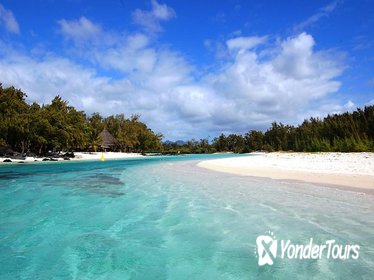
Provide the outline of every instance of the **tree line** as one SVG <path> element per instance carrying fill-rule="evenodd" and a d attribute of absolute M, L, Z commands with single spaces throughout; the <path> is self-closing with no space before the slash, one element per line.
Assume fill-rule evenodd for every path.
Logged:
<path fill-rule="evenodd" d="M 89 116 L 71 106 L 59 96 L 54 97 L 50 104 L 40 105 L 36 103 L 28 104 L 25 100 L 26 94 L 20 90 L 13 87 L 3 88 L 0 83 L 0 146 L 5 146 L 10 148 L 23 154 L 27 152 L 42 155 L 50 151 L 54 152 L 63 151 L 95 151 L 99 149 L 101 140 L 99 136 L 104 127 L 116 138 L 117 142 L 115 149 L 119 151 L 136 152 L 158 151 L 162 149 L 162 135 L 154 133 L 145 123 L 141 122 L 138 115 L 134 115 L 129 118 L 125 118 L 123 114 L 103 118 L 99 113 L 95 113 Z"/>
<path fill-rule="evenodd" d="M 329 115 L 323 119 L 315 118 L 306 119 L 302 124 L 297 126 L 285 125 L 281 123 L 274 122 L 266 132 L 252 130 L 244 135 L 231 134 L 227 136 L 223 134 L 213 140 L 213 147 L 218 151 L 247 152 L 263 150 L 268 151 L 285 151 L 308 152 L 374 152 L 374 106 L 367 106 L 363 109 L 358 109 L 352 113 L 348 113 Z"/>
<path fill-rule="evenodd" d="M 316 118 L 311 118 L 296 126 L 286 125 L 277 122 L 273 122 L 270 128 L 264 132 L 255 130 L 251 130 L 247 133 L 243 135 L 237 134 L 221 135 L 213 139 L 211 143 L 206 139 L 201 139 L 198 141 L 193 139 L 182 144 L 173 143 L 166 145 L 165 149 L 173 152 L 177 151 L 197 153 L 224 152 L 244 153 L 255 151 L 284 151 L 307 152 L 374 152 L 374 106 L 367 106 L 363 109 L 358 109 L 351 113 L 336 114 L 330 115 L 322 119 Z"/>
<path fill-rule="evenodd" d="M 374 151 L 374 106 L 367 106 L 350 113 L 328 115 L 324 119 L 312 118 L 297 126 L 286 125 L 276 122 L 272 123 L 271 127 L 264 132 L 256 130 L 251 130 L 243 135 L 237 134 L 221 135 L 210 141 L 206 139 L 162 143 L 163 134 L 157 134 L 140 121 L 140 115 L 134 115 L 127 119 L 123 114 L 102 117 L 99 113 L 87 115 L 71 106 L 59 96 L 54 97 L 50 104 L 42 105 L 35 103 L 29 104 L 25 101 L 26 95 L 20 90 L 13 87 L 3 88 L 0 83 L 0 146 L 7 146 L 21 153 L 30 152 L 41 155 L 51 151 L 97 151 L 100 147 L 100 133 L 105 127 L 117 140 L 116 150 L 131 152 L 161 152 L 173 154 L 227 152 L 242 153 L 254 151 L 285 151 L 308 152 L 359 152 Z"/>

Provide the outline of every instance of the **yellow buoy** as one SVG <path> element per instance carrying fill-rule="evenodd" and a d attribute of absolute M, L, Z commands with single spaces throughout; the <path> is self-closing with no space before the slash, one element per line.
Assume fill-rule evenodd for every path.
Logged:
<path fill-rule="evenodd" d="M 101 157 L 101 161 L 102 161 L 106 160 L 104 158 L 104 153 L 102 153 Z"/>

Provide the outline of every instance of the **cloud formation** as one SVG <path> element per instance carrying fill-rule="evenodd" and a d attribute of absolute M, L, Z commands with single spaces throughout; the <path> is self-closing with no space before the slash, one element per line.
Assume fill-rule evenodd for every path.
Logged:
<path fill-rule="evenodd" d="M 89 20 L 85 17 L 81 17 L 80 19 L 76 20 L 69 21 L 64 19 L 58 21 L 60 33 L 66 38 L 72 40 L 77 43 L 84 41 L 90 40 L 96 38 L 101 35 L 102 31 L 101 27 L 97 24 L 95 24 Z"/>
<path fill-rule="evenodd" d="M 229 50 L 242 50 L 251 49 L 259 45 L 264 43 L 267 39 L 267 37 L 265 36 L 261 37 L 255 36 L 251 37 L 239 37 L 227 40 L 227 42 L 226 43 Z"/>
<path fill-rule="evenodd" d="M 336 0 L 321 8 L 314 14 L 305 20 L 294 26 L 294 30 L 295 32 L 299 32 L 304 30 L 308 27 L 316 23 L 323 18 L 326 17 L 335 10 L 340 3 L 340 0 Z"/>
<path fill-rule="evenodd" d="M 147 11 L 139 9 L 137 9 L 132 13 L 134 23 L 135 23 L 143 27 L 145 31 L 152 32 L 159 32 L 163 31 L 160 22 L 162 21 L 166 21 L 170 20 L 176 16 L 175 10 L 165 4 L 160 4 L 155 0 L 151 0 L 151 10 Z"/>
<path fill-rule="evenodd" d="M 244 49 L 236 54 L 220 73 L 211 77 L 210 82 L 217 95 L 223 98 L 222 103 L 226 105 L 223 111 L 228 115 L 236 115 L 238 127 L 245 127 L 246 123 L 257 127 L 275 120 L 280 120 L 292 123 L 301 120 L 300 116 L 305 117 L 304 113 L 310 102 L 317 101 L 338 90 L 340 86 L 339 82 L 334 80 L 343 70 L 338 63 L 322 54 L 313 50 L 314 40 L 311 35 L 303 33 L 295 37 L 287 38 L 272 51 L 276 54 L 265 60 L 261 60 L 257 51 Z M 220 110 L 216 112 L 217 116 Z"/>
<path fill-rule="evenodd" d="M 18 23 L 12 12 L 12 11 L 5 9 L 0 3 L 0 25 L 3 25 L 7 31 L 12 33 L 19 34 L 20 32 L 19 24 Z"/>
<path fill-rule="evenodd" d="M 0 75 L 5 85 L 13 84 L 27 92 L 30 100 L 46 103 L 58 94 L 75 106 L 90 113 L 97 111 L 104 115 L 120 113 L 131 114 L 139 112 L 152 129 L 165 134 L 168 139 L 214 136 L 221 132 L 233 132 L 242 133 L 251 129 L 265 129 L 275 120 L 296 124 L 306 117 L 341 86 L 337 79 L 344 69 L 337 57 L 326 51 L 314 51 L 315 40 L 310 34 L 304 33 L 272 43 L 269 38 L 257 36 L 249 37 L 240 36 L 226 41 L 228 57 L 224 65 L 220 64 L 215 66 L 216 71 L 208 73 L 201 72 L 196 65 L 191 64 L 182 54 L 164 47 L 154 47 L 151 35 L 137 32 L 123 36 L 107 32 L 98 25 L 85 18 L 73 21 L 60 20 L 59 24 L 62 32 L 66 38 L 84 43 L 75 45 L 79 53 L 79 47 L 85 52 L 84 58 L 96 66 L 84 66 L 79 62 L 83 57 L 69 58 L 56 55 L 50 55 L 35 57 L 21 51 L 5 48 L 0 52 Z M 103 46 L 98 44 L 107 36 L 111 36 L 114 40 L 112 44 Z M 101 74 L 96 69 L 116 72 L 115 78 Z M 329 106 L 344 108 L 343 104 L 329 102 Z M 97 39 L 93 43 L 92 36 Z M 263 53 L 271 54 L 263 57 Z"/>

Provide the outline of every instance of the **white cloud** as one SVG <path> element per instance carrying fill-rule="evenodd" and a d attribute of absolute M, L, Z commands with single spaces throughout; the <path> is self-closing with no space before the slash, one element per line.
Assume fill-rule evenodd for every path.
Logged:
<path fill-rule="evenodd" d="M 155 63 L 156 57 L 155 50 L 149 47 L 150 41 L 148 37 L 142 34 L 135 34 L 128 37 L 121 41 L 121 44 L 117 44 L 109 47 L 104 51 L 100 49 L 96 49 L 90 50 L 96 63 L 103 66 L 103 67 L 118 70 L 124 72 L 132 72 L 136 71 L 147 72 L 149 73 L 153 68 Z"/>
<path fill-rule="evenodd" d="M 315 43 L 313 37 L 304 33 L 303 33 L 298 36 L 294 38 L 289 38 L 281 44 L 281 49 L 279 54 L 274 61 L 273 65 L 278 71 L 288 77 L 289 76 L 296 78 L 306 78 L 311 77 L 318 74 L 318 64 L 321 61 L 311 59 L 312 54 L 312 49 Z"/>
<path fill-rule="evenodd" d="M 99 25 L 92 22 L 85 17 L 81 17 L 79 20 L 75 20 L 69 21 L 65 19 L 58 20 L 58 23 L 60 27 L 60 31 L 66 39 L 70 39 L 76 42 L 79 42 L 91 39 L 96 38 L 102 33 L 102 29 Z"/>
<path fill-rule="evenodd" d="M 287 123 L 297 123 L 312 113 L 320 112 L 318 105 L 322 103 L 341 87 L 337 79 L 343 70 L 338 57 L 328 52 L 317 52 L 313 49 L 315 42 L 311 35 L 304 33 L 294 37 L 287 38 L 271 47 L 267 37 L 239 37 L 230 39 L 226 43 L 227 48 L 231 48 L 223 65 L 219 61 L 214 67 L 215 71 L 196 77 L 196 73 L 201 73 L 196 66 L 188 62 L 182 54 L 164 47 L 155 47 L 149 34 L 135 33 L 124 36 L 110 34 L 91 21 L 81 19 L 74 22 L 77 30 L 86 28 L 96 35 L 96 43 L 78 47 L 85 51 L 85 58 L 96 66 L 84 66 L 70 59 L 55 55 L 34 57 L 8 47 L 0 48 L 0 75 L 4 84 L 22 88 L 28 95 L 30 101 L 48 102 L 58 94 L 75 106 L 90 113 L 98 111 L 105 115 L 123 113 L 128 116 L 134 113 L 140 113 L 144 121 L 153 129 L 164 134 L 170 139 L 213 136 L 222 131 L 242 133 L 252 129 L 263 129 L 269 127 L 270 123 L 275 120 Z M 81 32 L 67 31 L 65 34 L 74 40 L 82 39 Z M 115 41 L 110 45 L 98 45 L 109 34 Z M 330 102 L 330 108 L 337 106 L 352 105 L 346 100 L 338 102 Z M 102 69 L 116 72 L 115 79 L 100 73 Z M 254 45 L 268 43 L 259 51 Z M 270 55 L 262 57 L 262 51 L 267 51 Z M 68 30 L 73 22 L 65 22 Z M 82 37 L 90 42 L 90 37 Z"/>
<path fill-rule="evenodd" d="M 351 112 L 357 109 L 358 106 L 353 102 L 354 101 L 349 100 L 344 104 L 338 103 L 334 100 L 332 100 L 328 98 L 325 99 L 318 103 L 318 107 L 313 108 L 309 109 L 306 113 L 310 116 L 321 118 L 321 119 L 325 117 L 329 114 L 341 114 L 345 112 Z M 300 118 L 302 117 L 301 115 Z"/>
<path fill-rule="evenodd" d="M 19 34 L 20 32 L 19 24 L 18 23 L 12 12 L 12 11 L 5 9 L 0 3 L 0 25 L 4 25 L 7 31 L 12 33 Z"/>
<path fill-rule="evenodd" d="M 57 57 L 45 57 L 41 60 L 31 58 L 25 55 L 19 54 L 15 54 L 0 61 L 0 71 L 4 85 L 14 85 L 21 88 L 28 93 L 29 100 L 44 103 L 50 102 L 53 97 L 59 94 L 69 99 L 71 103 L 81 107 L 81 100 L 92 98 L 98 101 L 101 99 L 99 92 L 94 92 L 110 82 L 109 78 L 101 78 L 96 76 L 94 71 L 77 65 L 66 59 Z"/>
<path fill-rule="evenodd" d="M 203 43 L 204 46 L 208 51 L 212 52 L 217 60 L 221 60 L 226 59 L 230 56 L 226 42 L 218 41 L 213 41 L 209 39 L 205 39 Z"/>
<path fill-rule="evenodd" d="M 239 37 L 232 39 L 231 39 L 226 42 L 229 50 L 241 50 L 250 49 L 255 47 L 266 42 L 267 38 L 266 36 L 261 37 L 255 36 L 251 37 Z"/>
<path fill-rule="evenodd" d="M 304 33 L 297 36 L 284 40 L 277 50 L 277 55 L 261 62 L 255 50 L 247 50 L 236 55 L 233 60 L 228 63 L 218 75 L 212 75 L 208 78 L 210 85 L 214 88 L 216 97 L 222 99 L 222 107 L 218 104 L 212 118 L 213 123 L 236 127 L 244 127 L 249 125 L 260 126 L 265 123 L 269 124 L 272 120 L 278 120 L 289 123 L 294 123 L 301 120 L 294 117 L 301 115 L 308 118 L 305 112 L 312 101 L 316 103 L 339 89 L 340 83 L 334 79 L 341 74 L 342 69 L 338 64 L 319 53 L 313 51 L 314 39 L 309 35 Z M 225 124 L 227 119 L 231 119 L 235 116 L 230 124 Z"/>
<path fill-rule="evenodd" d="M 148 11 L 137 9 L 133 12 L 133 22 L 143 27 L 146 31 L 153 32 L 160 32 L 163 30 L 160 23 L 162 21 L 167 21 L 177 16 L 176 15 L 175 11 L 170 7 L 165 4 L 159 4 L 156 0 L 151 1 L 152 10 Z"/>
<path fill-rule="evenodd" d="M 304 30 L 308 27 L 316 23 L 323 18 L 328 16 L 329 14 L 333 12 L 340 3 L 340 0 L 336 0 L 321 8 L 314 14 L 305 20 L 294 26 L 294 30 L 295 32 L 299 32 Z"/>
<path fill-rule="evenodd" d="M 151 1 L 152 5 L 152 13 L 154 16 L 156 18 L 160 20 L 169 20 L 174 17 L 175 17 L 175 11 L 171 8 L 169 7 L 165 4 L 160 4 L 155 0 L 153 0 Z"/>
<path fill-rule="evenodd" d="M 355 103 L 350 100 L 345 104 L 344 103 L 344 108 L 347 108 L 345 109 L 351 111 L 355 109 L 356 109 L 357 105 L 356 107 Z"/>
<path fill-rule="evenodd" d="M 323 12 L 329 13 L 335 10 L 337 6 L 337 5 L 341 2 L 336 0 L 321 8 L 320 10 Z"/>

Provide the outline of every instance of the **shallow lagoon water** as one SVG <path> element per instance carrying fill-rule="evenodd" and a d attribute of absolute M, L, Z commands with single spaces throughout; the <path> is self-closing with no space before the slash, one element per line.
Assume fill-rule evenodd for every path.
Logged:
<path fill-rule="evenodd" d="M 92 162 L 42 163 L 6 166 L 0 166 L 0 279 L 297 279 L 371 279 L 374 274 L 374 196 L 361 193 L 301 183 L 293 183 L 268 179 L 236 176 L 213 172 L 196 167 L 197 160 L 210 156 L 186 156 Z M 258 266 L 256 252 L 256 237 L 273 231 L 278 239 L 290 239 L 294 243 L 307 244 L 311 237 L 317 245 L 333 239 L 340 244 L 360 244 L 360 255 L 358 259 L 336 260 L 323 258 L 318 260 L 293 260 L 276 258 L 272 266 Z"/>

